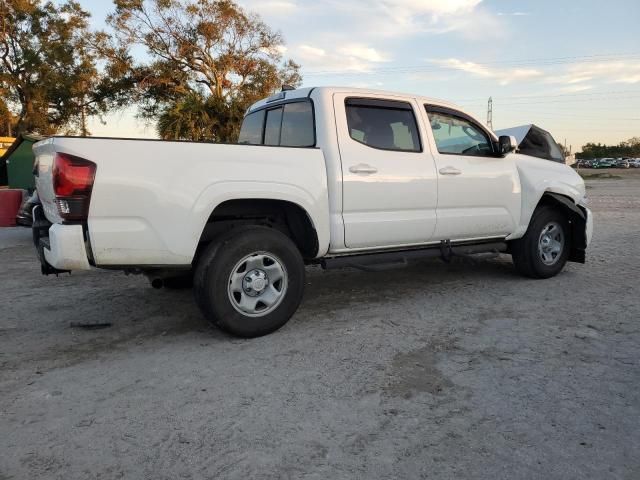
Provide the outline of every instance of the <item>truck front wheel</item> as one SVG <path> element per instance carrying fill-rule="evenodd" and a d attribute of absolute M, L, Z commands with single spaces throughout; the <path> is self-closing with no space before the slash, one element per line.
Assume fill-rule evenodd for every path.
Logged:
<path fill-rule="evenodd" d="M 549 278 L 558 274 L 564 267 L 567 261 L 570 249 L 570 234 L 569 225 L 565 216 L 559 211 L 547 205 L 539 207 L 535 210 L 526 233 L 522 238 L 513 241 L 511 247 L 512 258 L 517 271 L 523 275 L 533 278 Z"/>
<path fill-rule="evenodd" d="M 247 226 L 234 229 L 211 243 L 200 257 L 194 274 L 194 291 L 197 303 L 205 316 L 213 323 L 227 332 L 243 337 L 255 337 L 271 333 L 285 324 L 296 311 L 303 296 L 305 277 L 304 262 L 296 246 L 289 237 L 279 231 L 264 226 Z"/>

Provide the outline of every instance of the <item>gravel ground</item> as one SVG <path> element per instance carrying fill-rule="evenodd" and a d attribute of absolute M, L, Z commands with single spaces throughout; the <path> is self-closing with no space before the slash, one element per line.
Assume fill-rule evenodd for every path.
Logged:
<path fill-rule="evenodd" d="M 195 308 L 190 291 L 151 290 L 144 278 L 99 270 L 58 277 L 42 277 L 25 229 L 0 229 L 0 479 L 239 479 L 370 479 L 374 478 L 501 479 L 640 479 L 640 258 L 640 172 L 621 172 L 622 179 L 600 179 L 588 181 L 597 230 L 585 265 L 570 264 L 561 276 L 538 282 L 515 276 L 508 256 L 474 263 L 421 262 L 405 269 L 373 273 L 309 269 L 305 301 L 291 322 L 277 333 L 255 340 L 237 340 L 209 327 Z M 70 327 L 70 322 L 112 322 L 112 327 L 93 331 Z"/>

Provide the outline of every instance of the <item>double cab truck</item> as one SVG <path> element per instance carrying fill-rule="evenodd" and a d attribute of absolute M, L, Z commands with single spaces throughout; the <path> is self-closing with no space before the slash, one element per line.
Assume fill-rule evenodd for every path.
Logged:
<path fill-rule="evenodd" d="M 300 305 L 305 284 L 305 265 L 378 269 L 424 257 L 462 255 L 492 252 L 510 254 L 517 271 L 531 278 L 548 278 L 560 273 L 567 261 L 584 262 L 593 227 L 582 178 L 569 167 L 516 153 L 514 137 L 499 137 L 468 113 L 450 103 L 421 96 L 360 89 L 319 87 L 283 91 L 252 105 L 246 113 L 237 144 L 225 144 L 129 139 L 54 137 L 36 143 L 34 171 L 41 205 L 34 208 L 34 238 L 44 274 L 99 268 L 146 274 L 155 286 L 177 287 L 192 282 L 196 301 L 207 320 L 235 335 L 251 337 L 268 334 L 285 324 Z"/>

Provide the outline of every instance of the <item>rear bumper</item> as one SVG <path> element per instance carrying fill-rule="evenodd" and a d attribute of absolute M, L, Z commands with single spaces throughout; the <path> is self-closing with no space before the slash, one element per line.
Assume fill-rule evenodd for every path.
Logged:
<path fill-rule="evenodd" d="M 69 225 L 53 224 L 49 230 L 49 248 L 44 247 L 44 256 L 47 262 L 56 269 L 63 270 L 90 270 L 90 265 L 87 256 L 82 225 Z"/>
<path fill-rule="evenodd" d="M 87 270 L 91 269 L 87 254 L 82 225 L 70 225 L 54 224 L 49 226 L 43 225 L 42 213 L 37 212 L 37 207 L 34 211 L 33 237 L 42 269 L 43 274 L 58 273 L 73 270 Z"/>

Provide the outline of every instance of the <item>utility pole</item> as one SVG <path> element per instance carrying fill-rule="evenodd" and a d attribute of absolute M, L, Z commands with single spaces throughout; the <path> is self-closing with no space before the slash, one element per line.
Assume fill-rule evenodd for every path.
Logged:
<path fill-rule="evenodd" d="M 492 119 L 492 97 L 489 97 L 488 101 L 487 120 L 487 126 L 492 130 L 493 130 Z"/>

